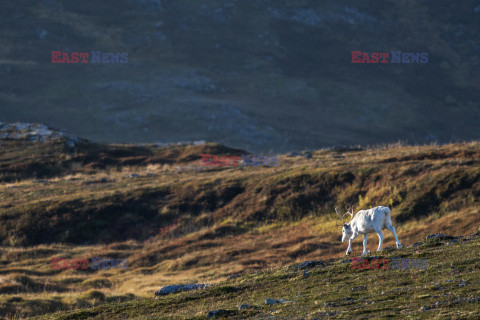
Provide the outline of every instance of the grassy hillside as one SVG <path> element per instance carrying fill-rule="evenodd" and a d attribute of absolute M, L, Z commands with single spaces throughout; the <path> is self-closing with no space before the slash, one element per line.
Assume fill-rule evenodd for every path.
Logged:
<path fill-rule="evenodd" d="M 371 1 L 314 1 L 268 0 L 262 1 L 206 0 L 202 1 L 116 0 L 89 3 L 53 0 L 45 1 L 23 0 L 18 2 L 4 1 L 0 4 L 0 89 L 1 121 L 19 121 L 40 122 L 67 129 L 74 134 L 99 141 L 132 142 L 163 142 L 203 139 L 257 152 L 273 150 L 283 152 L 340 144 L 370 143 L 375 144 L 406 139 L 411 143 L 479 139 L 479 50 L 480 8 L 477 1 L 383 1 L 381 5 Z M 368 52 L 429 52 L 428 64 L 350 64 L 353 50 Z M 51 64 L 51 51 L 68 52 L 128 52 L 128 64 Z"/>
<path fill-rule="evenodd" d="M 80 310 L 97 307 L 88 311 L 75 311 L 70 319 L 83 318 L 88 314 L 103 319 L 155 313 L 166 316 L 167 309 L 172 312 L 172 301 L 180 317 L 204 316 L 204 311 L 215 307 L 232 310 L 239 301 L 258 304 L 271 295 L 275 299 L 285 286 L 285 299 L 298 301 L 289 307 L 285 306 L 286 314 L 313 314 L 327 301 L 340 305 L 338 300 L 363 273 L 351 272 L 348 264 L 340 264 L 338 259 L 345 256 L 346 245 L 340 242 L 340 233 L 333 207 L 353 204 L 357 210 L 377 205 L 390 205 L 394 223 L 404 248 L 434 233 L 465 236 L 477 232 L 480 219 L 478 201 L 480 193 L 480 144 L 476 142 L 444 145 L 407 146 L 402 144 L 367 148 L 319 150 L 311 154 L 281 155 L 278 167 L 201 167 L 200 158 L 202 153 L 239 155 L 244 152 L 214 144 L 166 147 L 94 144 L 84 141 L 74 148 L 65 147 L 65 142 L 57 139 L 43 144 L 20 140 L 1 140 L 0 239 L 0 303 L 3 317 L 39 315 L 60 310 Z M 446 248 L 427 245 L 421 248 L 382 252 L 382 256 L 427 257 L 432 259 L 431 268 L 407 280 L 401 272 L 385 270 L 368 273 L 376 281 L 385 281 L 382 290 L 399 278 L 406 288 L 419 295 L 429 290 L 428 284 L 437 268 L 453 279 L 447 271 L 452 266 L 464 266 L 461 277 L 471 279 L 464 271 L 476 265 L 470 256 L 478 255 L 478 243 L 476 239 Z M 76 259 L 99 257 L 129 260 L 127 270 L 53 270 L 50 265 L 53 257 Z M 153 300 L 153 293 L 165 284 L 218 283 L 213 289 Z M 327 268 L 312 271 L 311 278 L 304 278 L 281 268 L 286 265 L 319 258 L 329 263 Z M 234 313 L 239 318 L 264 315 L 275 308 L 262 306 L 254 311 Z M 304 298 L 295 300 L 292 295 L 302 287 L 309 288 Z M 356 300 L 354 309 L 358 317 L 373 306 L 361 307 Z M 393 236 L 386 230 L 384 247 L 394 246 Z M 361 254 L 362 240 L 357 240 L 353 246 L 353 256 Z M 377 236 L 371 235 L 368 247 L 373 253 L 376 249 Z M 417 312 L 417 302 L 409 307 L 396 306 L 406 312 Z M 326 309 L 339 317 L 348 309 Z M 240 274 L 239 279 L 222 282 L 233 274 Z M 478 291 L 478 281 L 470 281 L 470 287 Z M 328 292 L 324 285 L 312 287 L 317 282 L 325 284 L 332 284 Z M 436 302 L 424 297 L 426 306 Z M 393 311 L 382 304 L 385 314 Z M 381 290 L 367 285 L 368 290 Z M 368 291 L 360 293 L 362 300 Z M 384 297 L 376 301 L 389 301 Z"/>
<path fill-rule="evenodd" d="M 224 281 L 206 289 L 175 294 L 161 297 L 112 302 L 100 306 L 79 311 L 57 313 L 36 319 L 154 319 L 207 319 L 210 312 L 222 310 L 216 318 L 243 319 L 322 319 L 326 318 L 339 319 L 477 319 L 480 308 L 480 264 L 478 257 L 480 250 L 480 232 L 474 236 L 464 238 L 452 245 L 446 246 L 449 242 L 436 239 L 427 241 L 419 247 L 383 252 L 378 258 L 397 257 L 419 259 L 428 259 L 428 269 L 396 270 L 352 270 L 350 262 L 340 259 L 327 260 L 326 266 L 317 266 L 298 271 L 294 266 L 268 269 Z M 266 305 L 266 299 L 285 299 L 285 303 Z M 238 308 L 247 304 L 248 308 Z"/>

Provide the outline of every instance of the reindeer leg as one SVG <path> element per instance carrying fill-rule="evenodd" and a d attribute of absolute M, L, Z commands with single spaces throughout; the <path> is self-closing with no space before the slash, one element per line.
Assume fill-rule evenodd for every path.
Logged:
<path fill-rule="evenodd" d="M 363 247 L 363 252 L 361 256 L 367 255 L 367 235 L 365 232 L 364 236 Z"/>
<path fill-rule="evenodd" d="M 383 233 L 381 230 L 376 230 L 377 233 L 379 238 L 379 245 L 377 251 L 381 251 L 382 247 L 383 239 L 384 238 Z"/>
<path fill-rule="evenodd" d="M 359 235 L 354 233 L 350 238 L 349 240 L 349 244 L 347 250 L 346 255 L 349 255 L 351 252 L 351 242 Z"/>
<path fill-rule="evenodd" d="M 389 229 L 392 232 L 395 238 L 396 242 L 397 249 L 401 248 L 401 243 L 400 243 L 396 233 L 396 231 L 392 224 L 390 224 L 386 226 L 388 230 Z"/>

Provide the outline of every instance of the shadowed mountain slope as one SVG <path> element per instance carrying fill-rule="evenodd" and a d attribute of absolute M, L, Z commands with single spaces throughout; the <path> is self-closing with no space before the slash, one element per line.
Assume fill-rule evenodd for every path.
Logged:
<path fill-rule="evenodd" d="M 258 1 L 213 0 L 197 1 L 124 0 L 89 3 L 52 0 L 24 0 L 13 2 L 4 0 L 0 6 L 0 39 L 0 120 L 40 122 L 67 129 L 74 134 L 98 141 L 131 142 L 170 142 L 203 139 L 257 152 L 300 150 L 338 144 L 374 144 L 403 140 L 415 143 L 434 141 L 446 142 L 479 138 L 480 64 L 480 3 L 470 0 L 454 3 L 447 1 L 313 1 L 268 0 Z M 352 64 L 350 53 L 353 49 L 368 52 L 428 52 L 428 64 Z M 51 64 L 51 53 L 54 49 L 64 52 L 128 52 L 128 64 Z"/>

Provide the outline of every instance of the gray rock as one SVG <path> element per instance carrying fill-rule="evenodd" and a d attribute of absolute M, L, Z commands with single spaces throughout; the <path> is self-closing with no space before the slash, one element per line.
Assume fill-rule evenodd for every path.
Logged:
<path fill-rule="evenodd" d="M 265 302 L 267 305 L 271 305 L 275 304 L 280 303 L 278 300 L 272 299 L 266 299 Z"/>
<path fill-rule="evenodd" d="M 409 246 L 408 247 L 408 248 L 420 246 L 424 243 L 420 242 L 415 242 L 415 243 Z"/>
<path fill-rule="evenodd" d="M 426 240 L 433 239 L 443 239 L 451 237 L 444 234 L 438 234 L 440 233 L 436 234 L 430 235 L 426 237 Z"/>
<path fill-rule="evenodd" d="M 224 309 L 218 309 L 220 310 L 209 311 L 207 316 L 208 318 L 212 318 L 217 316 L 221 316 L 228 315 L 228 311 Z"/>
<path fill-rule="evenodd" d="M 326 263 L 320 260 L 310 260 L 312 261 L 308 261 L 297 264 L 290 266 L 291 267 L 295 268 L 295 271 L 300 270 L 298 269 L 302 270 L 312 268 L 316 266 L 322 266 L 322 267 L 326 266 Z"/>
<path fill-rule="evenodd" d="M 422 306 L 420 310 L 421 311 L 427 311 L 428 309 L 426 306 Z"/>
<path fill-rule="evenodd" d="M 448 242 L 446 246 L 450 246 L 452 244 L 456 242 L 458 242 L 458 240 L 456 239 L 452 239 L 449 243 Z"/>
<path fill-rule="evenodd" d="M 18 123 L 4 124 L 5 123 L 0 124 L 0 138 L 7 139 L 25 139 L 31 141 L 39 142 L 43 142 L 55 139 L 63 139 L 68 138 L 64 130 L 59 130 L 51 128 L 44 124 L 34 123 L 26 123 L 16 122 Z M 81 139 L 73 138 L 79 141 Z"/>
<path fill-rule="evenodd" d="M 240 310 L 254 308 L 254 306 L 252 305 L 246 304 L 242 304 L 239 308 Z"/>
<path fill-rule="evenodd" d="M 77 146 L 77 145 L 80 141 L 80 139 L 76 137 L 72 138 L 71 138 L 66 141 L 66 145 L 67 147 L 71 147 L 72 148 Z"/>
<path fill-rule="evenodd" d="M 137 178 L 140 176 L 138 174 L 134 173 L 130 174 L 130 177 L 133 178 Z"/>
<path fill-rule="evenodd" d="M 166 295 L 183 291 L 186 291 L 199 289 L 203 289 L 209 286 L 211 286 L 211 284 L 188 284 L 186 285 L 171 285 L 165 286 L 159 290 L 155 292 L 155 296 L 162 295 Z"/>

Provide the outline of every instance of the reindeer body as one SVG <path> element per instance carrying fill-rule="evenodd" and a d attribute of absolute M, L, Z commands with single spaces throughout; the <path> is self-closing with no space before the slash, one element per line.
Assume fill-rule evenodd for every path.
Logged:
<path fill-rule="evenodd" d="M 388 207 L 379 206 L 366 210 L 361 210 L 357 212 L 353 219 L 349 223 L 353 230 L 356 230 L 358 234 L 366 234 L 376 232 L 375 227 L 373 226 L 378 226 L 382 229 L 387 228 L 387 225 L 391 225 L 390 211 Z"/>
<path fill-rule="evenodd" d="M 353 210 L 350 214 L 353 218 L 348 224 L 343 223 L 342 236 L 342 242 L 350 241 L 347 250 L 346 255 L 351 254 L 351 242 L 360 234 L 364 234 L 364 246 L 362 256 L 367 254 L 367 235 L 370 233 L 377 233 L 379 237 L 379 244 L 377 252 L 381 250 L 383 241 L 383 234 L 382 230 L 386 228 L 392 232 L 396 241 L 397 248 L 401 248 L 401 245 L 391 221 L 390 210 L 388 207 L 380 206 L 366 210 L 361 210 L 353 217 Z M 337 210 L 337 214 L 343 219 Z"/>

